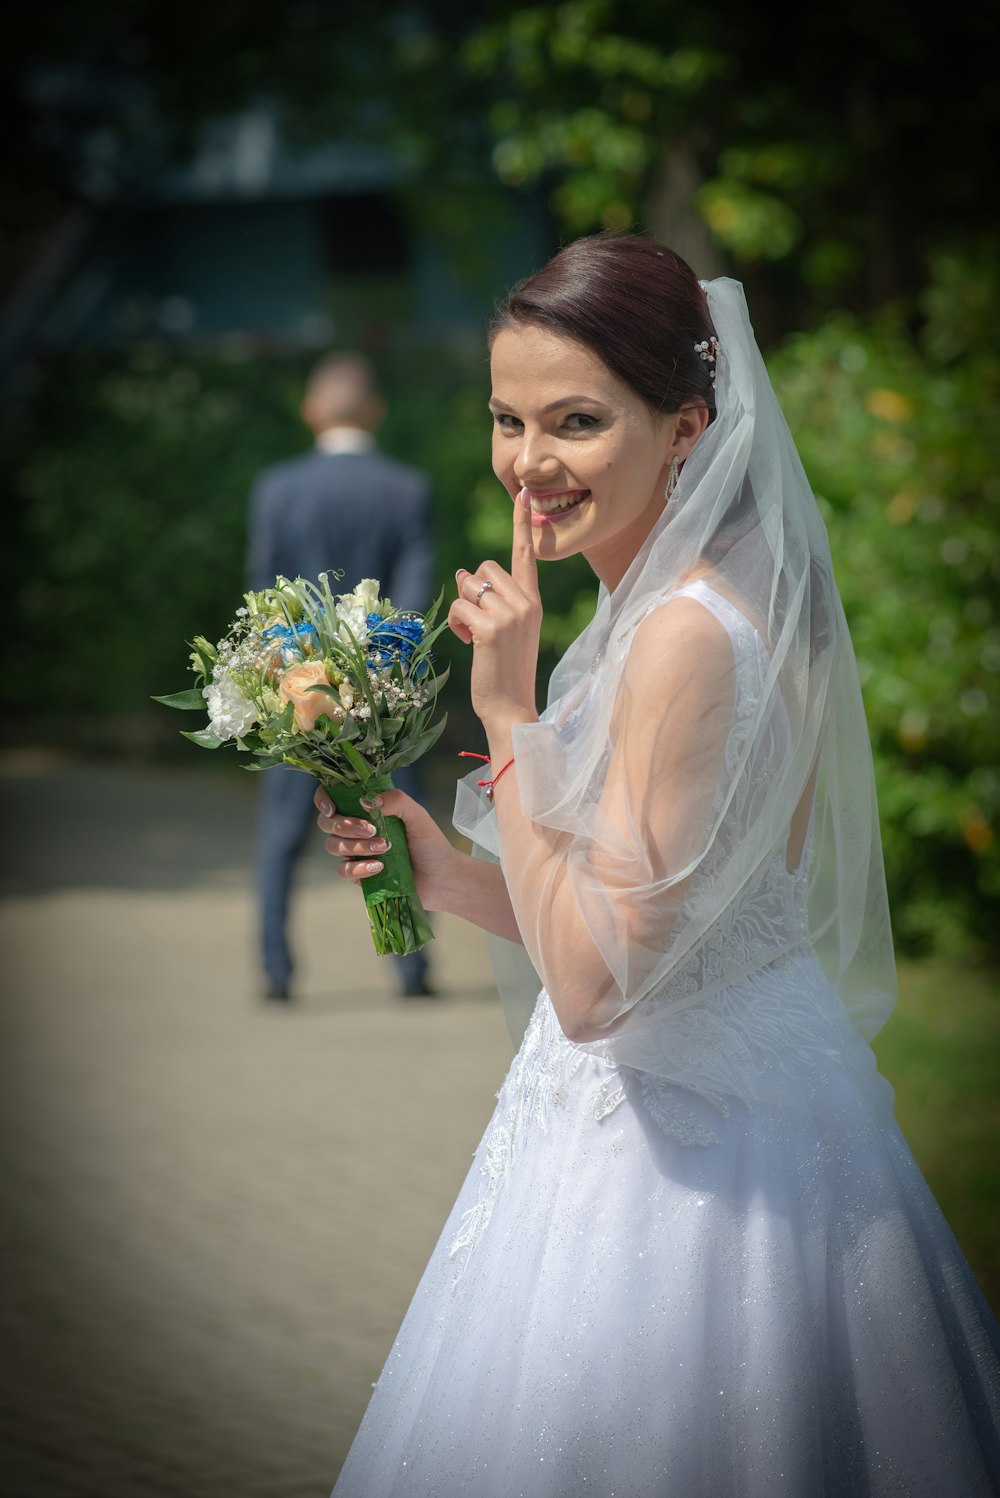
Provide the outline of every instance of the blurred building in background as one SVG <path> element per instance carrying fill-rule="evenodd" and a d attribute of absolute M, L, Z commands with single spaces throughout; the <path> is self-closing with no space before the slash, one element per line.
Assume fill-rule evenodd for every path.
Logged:
<path fill-rule="evenodd" d="M 486 177 L 468 186 L 475 251 L 458 266 L 450 260 L 446 241 L 420 215 L 418 194 L 405 166 L 383 148 L 347 141 L 293 148 L 283 137 L 273 110 L 262 105 L 202 125 L 187 162 L 158 170 L 122 189 L 110 169 L 103 177 L 93 137 L 82 170 L 91 204 L 72 208 L 41 233 L 31 265 L 8 290 L 0 321 L 0 365 L 7 375 L 24 356 L 83 348 L 116 348 L 149 336 L 181 346 L 225 347 L 238 357 L 270 350 L 322 349 L 334 342 L 359 343 L 376 351 L 389 340 L 480 345 L 483 322 L 496 292 L 543 260 L 551 249 L 552 231 L 542 195 L 513 194 Z"/>

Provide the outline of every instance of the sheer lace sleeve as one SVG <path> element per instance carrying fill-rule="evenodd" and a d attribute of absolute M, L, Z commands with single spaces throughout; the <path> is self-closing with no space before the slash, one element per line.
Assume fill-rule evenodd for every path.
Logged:
<path fill-rule="evenodd" d="M 605 744 L 592 787 L 577 785 L 573 746 L 583 727 L 572 713 L 564 724 L 540 724 L 517 732 L 517 774 L 523 810 L 551 833 L 553 853 L 542 894 L 520 915 L 522 936 L 549 993 L 557 1002 L 569 974 L 590 987 L 596 1025 L 605 1027 L 638 1002 L 665 970 L 691 881 L 713 840 L 718 787 L 733 719 L 735 676 L 732 646 L 724 627 L 693 597 L 677 597 L 652 610 L 636 631 L 619 671 L 601 673 L 604 684 L 615 680 L 616 691 L 602 704 L 596 689 L 582 703 L 580 713 L 606 715 Z M 568 940 L 590 960 L 566 963 Z"/>

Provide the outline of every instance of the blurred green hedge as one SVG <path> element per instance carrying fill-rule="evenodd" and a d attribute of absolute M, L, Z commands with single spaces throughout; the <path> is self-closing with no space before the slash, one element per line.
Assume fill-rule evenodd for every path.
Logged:
<path fill-rule="evenodd" d="M 827 521 L 838 579 L 858 658 L 875 757 L 884 844 L 897 941 L 906 952 L 951 954 L 1000 952 L 1000 848 L 996 836 L 1000 799 L 1000 611 L 997 606 L 1000 577 L 1000 285 L 995 248 L 977 257 L 941 254 L 922 302 L 918 337 L 891 311 L 871 326 L 836 317 L 812 334 L 792 337 L 770 362 L 772 376 Z"/>
<path fill-rule="evenodd" d="M 900 946 L 910 952 L 998 954 L 1000 947 L 1000 854 L 994 833 L 1000 802 L 1000 774 L 996 763 L 1000 637 L 995 588 L 1000 577 L 1000 450 L 996 256 L 941 256 L 919 312 L 919 335 L 892 311 L 865 325 L 840 315 L 784 343 L 768 363 L 828 523 L 838 576 L 858 653 L 873 738 L 894 917 Z M 7 705 L 24 724 L 73 744 L 77 723 L 156 715 L 148 696 L 184 686 L 185 640 L 196 631 L 215 638 L 226 627 L 242 587 L 246 497 L 258 469 L 309 445 L 296 413 L 308 364 L 298 355 L 229 359 L 142 344 L 120 354 L 65 357 L 34 368 L 7 407 L 0 430 L 0 458 L 14 495 L 8 524 L 17 559 L 8 600 L 4 676 Z M 434 479 L 441 584 L 450 587 L 454 568 L 507 552 L 510 504 L 490 472 L 485 356 L 471 364 L 446 349 L 410 349 L 384 360 L 389 416 L 381 437 L 383 448 L 428 470 Z M 545 666 L 577 632 L 592 607 L 595 587 L 584 562 L 543 569 Z M 450 692 L 456 738 L 476 749 L 476 728 L 463 713 L 467 652 L 445 642 L 456 668 Z"/>

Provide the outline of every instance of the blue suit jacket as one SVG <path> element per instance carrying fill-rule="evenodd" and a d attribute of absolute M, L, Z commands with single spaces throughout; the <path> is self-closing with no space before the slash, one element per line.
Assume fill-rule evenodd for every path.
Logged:
<path fill-rule="evenodd" d="M 337 571 L 344 575 L 333 591 L 350 591 L 363 577 L 375 578 L 396 607 L 424 612 L 432 599 L 433 553 L 430 529 L 430 488 L 428 475 L 377 452 L 328 454 L 317 449 L 263 470 L 253 488 L 250 504 L 247 570 L 247 586 L 255 590 L 271 585 L 277 575 L 315 579 L 321 571 Z"/>

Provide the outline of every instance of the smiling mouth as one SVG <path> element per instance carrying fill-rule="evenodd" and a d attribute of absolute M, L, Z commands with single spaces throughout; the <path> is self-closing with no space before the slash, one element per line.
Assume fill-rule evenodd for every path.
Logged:
<path fill-rule="evenodd" d="M 559 520 L 580 506 L 590 495 L 590 490 L 579 490 L 547 495 L 535 494 L 529 490 L 532 520 L 537 523 Z"/>

